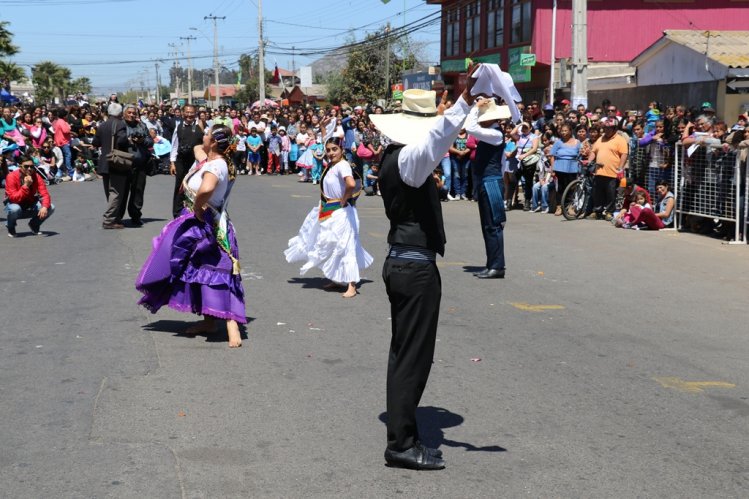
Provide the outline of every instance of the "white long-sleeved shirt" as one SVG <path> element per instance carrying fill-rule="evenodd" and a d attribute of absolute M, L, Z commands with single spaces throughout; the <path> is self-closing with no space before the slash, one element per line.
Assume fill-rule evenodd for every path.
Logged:
<path fill-rule="evenodd" d="M 446 111 L 437 121 L 426 137 L 419 142 L 406 145 L 401 149 L 398 160 L 398 164 L 401 178 L 407 185 L 417 188 L 424 184 L 427 179 L 448 151 L 456 139 L 471 108 L 461 96 L 450 109 Z"/>
<path fill-rule="evenodd" d="M 488 143 L 496 146 L 504 143 L 504 136 L 501 130 L 497 128 L 486 128 L 481 126 L 478 121 L 478 115 L 479 111 L 478 107 L 474 107 L 468 115 L 465 124 L 465 128 L 467 133 L 475 137 L 478 141 Z"/>

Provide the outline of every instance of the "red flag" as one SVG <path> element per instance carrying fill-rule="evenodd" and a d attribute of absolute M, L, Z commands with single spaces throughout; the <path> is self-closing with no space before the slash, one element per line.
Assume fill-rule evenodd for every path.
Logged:
<path fill-rule="evenodd" d="M 273 76 L 271 82 L 273 84 L 278 84 L 280 81 L 280 76 L 279 69 L 276 62 Z"/>

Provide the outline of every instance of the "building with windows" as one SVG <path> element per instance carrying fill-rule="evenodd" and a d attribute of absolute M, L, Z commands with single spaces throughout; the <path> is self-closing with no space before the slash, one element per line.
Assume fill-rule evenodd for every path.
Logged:
<path fill-rule="evenodd" d="M 465 82 L 466 58 L 481 62 L 497 63 L 511 74 L 525 99 L 545 100 L 548 89 L 551 63 L 557 68 L 555 85 L 558 95 L 569 95 L 568 63 L 572 54 L 572 0 L 557 0 L 557 23 L 555 55 L 552 59 L 551 43 L 553 0 L 427 0 L 428 4 L 441 4 L 442 15 L 440 68 L 447 88 L 455 96 L 461 92 Z M 589 89 L 593 92 L 636 85 L 635 70 L 629 63 L 648 47 L 661 38 L 665 30 L 745 30 L 749 16 L 749 0 L 587 0 Z M 535 54 L 535 65 L 530 66 L 534 58 L 523 54 Z"/>

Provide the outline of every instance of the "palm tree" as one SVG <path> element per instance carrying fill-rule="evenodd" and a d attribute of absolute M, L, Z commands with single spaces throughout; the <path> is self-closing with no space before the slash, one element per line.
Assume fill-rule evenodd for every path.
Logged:
<path fill-rule="evenodd" d="M 10 82 L 15 81 L 20 81 L 26 79 L 25 72 L 22 67 L 12 62 L 0 60 L 0 87 L 10 90 Z"/>
<path fill-rule="evenodd" d="M 43 61 L 32 67 L 32 78 L 37 91 L 37 98 L 42 101 L 50 101 L 54 96 L 59 96 L 62 102 L 65 98 L 65 92 L 71 80 L 71 71 L 67 68 L 50 61 Z"/>
<path fill-rule="evenodd" d="M 10 23 L 6 21 L 0 21 L 0 56 L 10 56 L 14 55 L 19 51 L 18 47 L 12 44 L 12 38 L 13 34 L 6 28 Z"/>

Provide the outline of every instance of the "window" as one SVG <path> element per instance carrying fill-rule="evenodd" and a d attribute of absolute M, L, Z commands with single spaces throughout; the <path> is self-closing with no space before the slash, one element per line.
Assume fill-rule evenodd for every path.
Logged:
<path fill-rule="evenodd" d="M 480 0 L 476 0 L 471 2 L 465 6 L 465 30 L 464 34 L 465 52 L 469 54 L 480 49 L 480 44 Z"/>
<path fill-rule="evenodd" d="M 446 12 L 446 19 L 445 56 L 456 56 L 459 52 L 459 9 L 453 9 Z"/>
<path fill-rule="evenodd" d="M 512 0 L 512 16 L 511 39 L 511 44 L 516 44 L 531 41 L 531 0 Z"/>
<path fill-rule="evenodd" d="M 488 48 L 502 47 L 504 43 L 504 0 L 489 0 L 488 5 L 487 27 L 486 46 Z"/>

